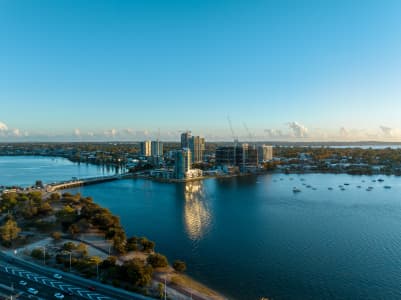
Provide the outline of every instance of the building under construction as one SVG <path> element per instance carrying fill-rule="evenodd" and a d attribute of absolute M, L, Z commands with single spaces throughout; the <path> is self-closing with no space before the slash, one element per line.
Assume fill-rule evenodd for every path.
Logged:
<path fill-rule="evenodd" d="M 216 148 L 216 153 L 215 157 L 216 161 L 216 166 L 223 167 L 236 166 L 241 172 L 245 172 L 257 168 L 258 164 L 258 151 L 253 147 L 249 147 L 249 145 L 244 143 L 245 144 L 237 144 L 233 146 L 224 146 Z"/>

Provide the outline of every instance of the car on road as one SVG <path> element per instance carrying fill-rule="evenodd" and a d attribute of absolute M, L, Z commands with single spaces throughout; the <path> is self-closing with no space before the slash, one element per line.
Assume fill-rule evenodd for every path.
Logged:
<path fill-rule="evenodd" d="M 27 291 L 32 294 L 36 295 L 40 292 L 34 288 L 31 287 L 30 289 L 29 287 Z"/>
<path fill-rule="evenodd" d="M 55 293 L 54 296 L 56 299 L 63 299 L 64 297 L 65 296 L 61 293 Z"/>
<path fill-rule="evenodd" d="M 23 286 L 26 286 L 27 284 L 27 282 L 23 280 L 19 281 L 19 284 Z"/>
<path fill-rule="evenodd" d="M 95 291 L 97 289 L 95 287 L 91 286 L 89 286 L 88 289 L 92 291 Z"/>
<path fill-rule="evenodd" d="M 56 274 L 53 275 L 53 277 L 57 279 L 61 279 L 62 277 L 62 275 L 56 273 Z"/>

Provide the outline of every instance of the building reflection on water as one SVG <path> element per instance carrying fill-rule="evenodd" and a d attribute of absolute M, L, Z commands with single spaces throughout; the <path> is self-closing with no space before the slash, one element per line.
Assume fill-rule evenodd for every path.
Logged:
<path fill-rule="evenodd" d="M 207 204 L 206 194 L 204 189 L 203 182 L 199 181 L 185 183 L 185 199 L 184 212 L 185 228 L 188 235 L 191 240 L 200 240 L 209 229 L 211 222 L 211 214 Z"/>

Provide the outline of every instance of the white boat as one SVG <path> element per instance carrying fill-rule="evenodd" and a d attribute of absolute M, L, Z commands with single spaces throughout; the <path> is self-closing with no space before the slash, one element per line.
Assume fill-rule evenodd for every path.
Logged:
<path fill-rule="evenodd" d="M 293 193 L 297 193 L 301 192 L 301 190 L 295 187 L 293 189 Z"/>

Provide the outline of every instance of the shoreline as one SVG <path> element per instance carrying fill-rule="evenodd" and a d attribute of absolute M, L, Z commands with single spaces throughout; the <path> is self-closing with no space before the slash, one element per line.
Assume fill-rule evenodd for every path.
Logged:
<path fill-rule="evenodd" d="M 80 245 L 84 245 L 85 253 L 82 258 L 77 258 L 75 253 L 72 260 L 81 259 L 98 259 L 103 263 L 115 256 L 117 266 L 122 267 L 136 260 L 140 260 L 143 265 L 153 266 L 150 282 L 143 286 L 138 286 L 118 277 L 108 277 L 108 269 L 102 269 L 101 274 L 107 277 L 88 276 L 95 284 L 105 284 L 111 288 L 118 287 L 125 291 L 135 291 L 145 295 L 151 295 L 156 299 L 157 290 L 160 290 L 160 286 L 167 282 L 167 293 L 172 299 L 185 300 L 189 297 L 198 300 L 227 300 L 225 296 L 183 273 L 175 270 L 172 263 L 166 261 L 167 265 L 163 267 L 154 266 L 149 259 L 150 256 L 159 255 L 154 248 L 154 243 L 151 250 L 142 249 L 138 241 L 136 245 L 137 250 L 131 250 L 125 246 L 123 252 L 117 249 L 113 241 L 105 237 L 105 232 L 89 222 L 89 228 L 77 234 L 73 234 L 60 231 L 60 220 L 54 218 L 62 209 L 63 205 L 68 205 L 62 196 L 58 201 L 52 203 L 53 213 L 45 218 L 53 218 L 45 229 L 22 222 L 23 232 L 7 247 L 0 245 L 1 252 L 12 256 L 15 255 L 24 261 L 37 264 L 39 267 L 42 259 L 33 255 L 34 250 L 41 249 L 46 249 L 46 258 L 45 265 L 83 278 L 87 277 L 86 273 L 81 270 L 78 265 L 73 264 L 73 269 L 69 271 L 64 258 L 62 263 L 58 261 L 57 257 L 64 254 L 65 243 L 76 244 L 72 249 L 76 249 Z M 60 196 L 61 192 L 47 193 L 35 190 L 40 194 L 42 201 L 48 203 L 55 193 Z M 92 202 L 100 209 L 105 209 L 94 201 Z M 57 238 L 52 234 L 59 233 Z M 81 201 L 87 199 L 80 196 Z M 71 254 L 78 250 L 70 250 Z M 25 193 L 15 193 L 20 195 Z"/>

